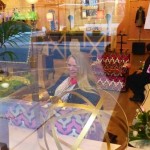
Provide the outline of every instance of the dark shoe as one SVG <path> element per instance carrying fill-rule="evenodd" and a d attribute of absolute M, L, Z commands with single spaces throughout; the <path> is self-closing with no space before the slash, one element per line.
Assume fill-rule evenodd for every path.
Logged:
<path fill-rule="evenodd" d="M 116 135 L 112 133 L 108 132 L 108 135 L 110 143 L 118 144 L 117 143 L 117 135 Z M 106 142 L 106 139 L 104 139 L 104 142 Z"/>
<path fill-rule="evenodd" d="M 117 141 L 117 135 L 111 134 L 113 133 L 108 132 L 109 140 L 110 138 L 110 143 L 115 143 L 116 145 Z"/>

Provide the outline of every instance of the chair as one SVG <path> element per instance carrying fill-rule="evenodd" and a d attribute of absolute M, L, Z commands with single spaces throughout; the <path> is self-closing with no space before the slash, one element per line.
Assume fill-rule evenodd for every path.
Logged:
<path fill-rule="evenodd" d="M 150 106 L 150 83 L 148 84 L 146 84 L 145 87 L 145 91 L 144 92 L 145 98 L 141 106 L 143 106 L 141 107 L 145 109 L 144 110 L 148 111 Z"/>
<path fill-rule="evenodd" d="M 129 74 L 129 69 L 126 64 L 128 64 L 130 61 L 130 54 L 122 53 L 122 54 L 114 52 L 107 52 L 99 54 L 96 61 L 92 63 L 92 69 L 94 73 L 96 76 L 98 84 L 100 85 L 102 89 L 110 90 L 121 91 L 125 91 L 127 90 L 126 83 L 126 79 Z"/>

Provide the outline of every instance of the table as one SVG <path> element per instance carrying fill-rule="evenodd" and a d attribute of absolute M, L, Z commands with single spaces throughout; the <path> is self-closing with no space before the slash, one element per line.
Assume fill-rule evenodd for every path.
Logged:
<path fill-rule="evenodd" d="M 34 149 L 39 150 L 43 149 L 42 150 L 46 149 L 47 150 L 52 148 L 54 150 L 61 149 L 56 146 L 56 143 L 55 136 L 51 136 L 53 131 L 52 129 L 50 132 L 45 132 L 46 134 L 46 140 L 44 139 L 45 138 L 38 133 L 45 133 L 40 131 L 42 131 L 41 125 L 42 125 L 43 128 L 44 122 L 38 122 L 38 119 L 37 122 L 41 124 L 39 124 L 33 128 L 32 127 L 34 126 L 29 127 L 24 125 L 24 121 L 19 127 L 19 124 L 14 125 L 10 122 L 4 117 L 1 121 L 1 128 L 0 132 L 1 138 L 1 142 L 6 143 L 8 146 L 10 150 L 32 150 Z M 16 109 L 13 111 L 18 112 L 19 112 L 21 114 L 20 119 L 23 119 L 21 110 L 24 110 L 24 116 L 26 116 L 31 113 L 33 116 L 33 113 L 29 110 L 33 110 L 34 112 L 39 112 L 41 111 L 41 107 L 38 106 L 39 102 L 33 102 L 33 105 L 30 106 L 30 103 L 26 103 L 22 101 L 17 101 L 13 99 L 10 99 L 12 100 L 2 102 L 0 103 L 3 109 L 1 109 L 0 110 L 3 110 L 3 113 L 7 111 L 8 110 L 7 108 L 13 104 L 15 107 L 19 105 L 24 105 L 26 106 L 21 109 Z M 88 140 L 86 136 L 81 143 L 80 148 L 84 150 L 97 150 L 101 149 L 103 150 L 107 149 L 107 143 L 103 142 L 97 140 L 89 139 Z M 69 135 L 64 135 L 59 133 L 59 130 L 56 135 L 56 137 L 57 135 L 59 140 L 61 147 L 62 145 L 62 150 L 70 150 L 70 146 L 69 148 L 65 142 L 65 145 L 61 143 L 67 141 L 67 143 L 72 145 L 75 143 L 78 136 L 74 137 L 68 134 Z M 115 144 L 111 144 L 111 150 L 113 150 L 117 149 L 120 145 Z M 77 125 L 82 120 L 75 120 L 75 115 L 71 121 L 78 121 L 73 125 Z M 47 119 L 51 119 L 50 122 L 57 117 L 52 116 L 47 117 L 49 118 Z M 60 118 L 63 119 L 59 122 L 64 121 L 63 124 L 68 121 L 68 120 Z M 48 107 L 48 104 L 44 105 L 42 105 L 42 108 L 44 108 Z M 80 128 L 82 127 L 82 123 L 76 130 L 80 129 L 82 131 Z M 133 150 L 136 148 L 133 148 L 129 147 L 128 150 Z M 63 109 L 62 113 L 69 110 Z M 55 116 L 59 115 L 55 111 Z M 71 131 L 75 132 L 75 128 Z M 68 124 L 70 125 L 66 127 L 69 128 L 71 124 Z M 36 122 L 36 115 L 34 118 Z M 14 105 L 15 101 L 16 102 L 18 103 Z M 78 119 L 81 116 L 77 116 Z M 32 120 L 32 118 L 27 118 Z M 55 126 L 55 128 L 57 127 L 59 126 Z M 100 135 L 101 131 L 99 131 Z M 46 144 L 47 142 L 47 146 L 46 148 Z M 17 116 L 18 116 L 18 113 L 17 112 Z M 36 111 L 34 111 L 35 108 Z M 40 119 L 40 118 L 41 117 L 37 118 Z M 60 141 L 64 141 L 62 142 L 60 142 Z"/>
<path fill-rule="evenodd" d="M 38 139 L 37 134 L 37 132 L 34 132 L 34 130 L 22 128 L 15 126 L 9 126 L 10 134 L 10 138 L 9 136 L 10 142 L 10 150 L 31 150 L 35 149 L 37 150 L 41 150 L 40 147 L 41 146 L 44 148 L 46 148 L 45 145 L 43 138 L 42 139 Z M 81 145 L 81 149 L 86 150 L 107 150 L 107 147 L 105 142 L 96 141 L 92 140 L 84 139 L 84 140 Z M 48 135 L 47 134 L 47 139 L 49 148 L 54 150 L 58 150 L 55 143 L 54 139 Z M 69 143 L 73 144 L 75 140 L 75 138 L 70 136 L 61 135 L 60 138 Z M 112 150 L 114 150 L 120 146 L 120 145 L 115 144 L 111 144 L 111 146 Z M 140 149 L 129 147 L 128 146 L 127 150 L 140 150 Z M 68 147 L 63 145 L 63 147 L 62 145 L 63 150 L 69 150 L 69 148 Z M 24 140 L 23 141 L 23 142 L 20 141 Z"/>

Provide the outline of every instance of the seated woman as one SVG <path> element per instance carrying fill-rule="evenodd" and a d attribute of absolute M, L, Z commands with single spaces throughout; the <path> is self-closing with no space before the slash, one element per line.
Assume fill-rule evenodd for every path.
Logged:
<path fill-rule="evenodd" d="M 147 71 L 150 64 L 150 56 L 146 59 L 143 69 L 140 69 L 136 71 L 131 75 L 127 77 L 127 87 L 131 89 L 134 94 L 135 95 L 131 98 L 130 99 L 130 100 L 138 102 L 143 102 L 144 98 L 145 98 L 144 95 L 144 86 L 148 83 L 150 83 L 150 75 Z"/>
<path fill-rule="evenodd" d="M 82 99 L 84 98 L 78 96 L 78 95 L 70 93 L 68 92 L 74 92 L 84 97 L 94 105 L 96 106 L 100 99 L 100 97 L 96 82 L 96 80 L 91 70 L 88 62 L 84 54 L 79 52 L 75 53 L 71 53 L 73 54 L 68 57 L 67 61 L 67 65 L 68 73 L 61 76 L 54 85 L 49 88 L 48 89 L 48 96 L 60 97 L 64 102 L 71 103 L 84 104 L 88 104 L 88 103 Z M 90 114 L 87 112 L 88 113 L 78 114 L 74 114 L 73 117 L 76 121 L 69 121 L 73 118 L 69 116 L 65 118 L 64 116 L 65 120 L 64 123 L 61 119 L 56 121 L 55 126 L 57 128 L 57 132 L 61 134 L 75 136 L 80 133 L 84 126 L 87 121 Z M 86 136 L 86 138 L 97 140 L 99 140 L 103 137 L 103 133 L 101 136 L 102 130 L 101 126 L 96 120 L 91 127 L 91 129 Z M 67 109 L 67 111 L 62 109 L 57 112 L 57 116 L 62 116 L 67 113 L 72 111 L 72 109 Z M 115 142 L 117 137 L 118 136 L 111 134 L 113 133 L 108 133 L 111 142 Z M 68 91 L 67 95 L 65 92 Z"/>
<path fill-rule="evenodd" d="M 99 93 L 96 84 L 96 80 L 95 80 L 89 65 L 87 60 L 83 54 L 79 52 L 75 53 L 72 54 L 72 55 L 68 57 L 67 62 L 67 64 L 68 74 L 63 74 L 54 85 L 47 90 L 49 95 L 51 96 L 55 96 L 59 97 L 64 101 L 70 103 L 76 103 L 81 104 L 86 103 L 83 99 L 75 94 L 73 94 L 69 93 L 69 91 L 72 91 L 77 93 L 83 96 L 89 100 L 93 105 L 96 105 L 100 99 Z M 64 91 L 65 93 L 67 90 L 68 92 L 67 94 L 64 95 Z"/>

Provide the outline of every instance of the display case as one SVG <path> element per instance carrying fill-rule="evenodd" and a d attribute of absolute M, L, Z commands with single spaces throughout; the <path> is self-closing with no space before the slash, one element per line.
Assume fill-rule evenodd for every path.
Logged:
<path fill-rule="evenodd" d="M 41 148 L 48 149 L 51 147 L 54 149 L 76 149 L 78 148 L 87 149 L 87 144 L 96 150 L 100 146 L 105 149 L 109 149 L 109 145 L 113 148 L 117 148 L 121 145 L 114 144 L 117 136 L 109 131 L 109 124 L 111 119 L 118 120 L 117 123 L 118 128 L 123 127 L 122 131 L 127 129 L 126 123 L 127 123 L 125 119 L 119 122 L 116 113 L 113 111 L 114 107 L 110 110 L 107 109 L 108 100 L 110 98 L 112 106 L 118 105 L 116 101 L 113 96 L 105 93 L 105 99 L 102 94 L 100 100 L 96 106 L 84 104 L 68 103 L 61 100 L 61 96 L 53 101 L 54 96 L 50 95 L 50 97 L 43 101 L 41 99 L 43 94 L 48 88 L 40 88 L 39 83 L 34 76 L 36 71 L 31 69 L 24 71 L 18 71 L 14 72 L 13 76 L 17 76 L 16 78 L 22 77 L 26 74 L 30 74 L 30 78 L 27 84 L 23 86 L 18 89 L 14 89 L 12 93 L 6 96 L 0 98 L 0 142 L 5 143 L 9 149 L 20 150 L 24 150 L 26 149 L 31 150 L 33 149 L 40 150 Z M 63 73 L 65 72 L 64 67 L 58 65 L 56 69 L 57 69 L 57 78 Z M 51 78 L 50 80 L 49 86 L 52 86 L 56 81 Z M 24 81 L 28 78 L 24 77 Z M 129 134 L 125 133 L 126 137 Z M 10 85 L 8 88 L 12 87 Z"/>

